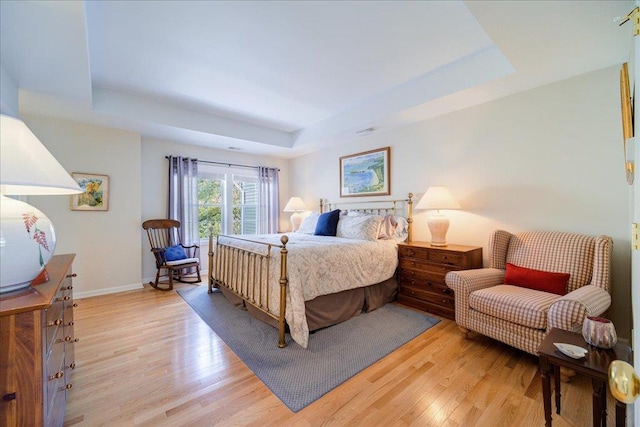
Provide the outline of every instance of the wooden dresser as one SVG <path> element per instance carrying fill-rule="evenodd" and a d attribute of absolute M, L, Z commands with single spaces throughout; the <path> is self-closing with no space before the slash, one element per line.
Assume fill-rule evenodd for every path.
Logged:
<path fill-rule="evenodd" d="M 71 388 L 70 375 L 75 366 L 74 359 L 74 344 L 77 340 L 74 334 L 72 277 L 72 264 L 75 254 L 53 256 L 47 266 L 49 281 L 21 291 L 0 296 L 0 426 L 62 426 L 66 407 L 66 390 Z"/>
<path fill-rule="evenodd" d="M 453 291 L 445 285 L 445 276 L 448 271 L 482 268 L 482 248 L 473 246 L 451 245 L 443 247 L 435 247 L 427 242 L 412 242 L 412 243 L 398 245 L 399 262 L 398 275 L 398 302 L 413 307 L 418 308 L 449 319 L 455 320 L 455 297 Z"/>

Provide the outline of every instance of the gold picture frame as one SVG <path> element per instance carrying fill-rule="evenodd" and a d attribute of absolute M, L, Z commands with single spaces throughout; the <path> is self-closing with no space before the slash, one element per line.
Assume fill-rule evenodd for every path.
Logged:
<path fill-rule="evenodd" d="M 634 179 L 634 160 L 632 154 L 632 147 L 629 146 L 629 140 L 634 137 L 633 108 L 633 100 L 630 89 L 628 67 L 628 63 L 624 62 L 620 71 L 621 110 L 622 117 L 623 147 L 625 163 L 625 173 L 628 184 L 632 186 Z"/>
<path fill-rule="evenodd" d="M 78 211 L 108 211 L 109 205 L 109 176 L 107 175 L 84 173 L 79 173 L 73 172 L 72 176 L 84 192 L 80 194 L 71 195 L 71 210 Z"/>
<path fill-rule="evenodd" d="M 351 155 L 340 157 L 339 161 L 340 171 L 340 197 L 351 197 L 374 196 L 390 195 L 390 146 L 378 149 L 372 150 Z"/>

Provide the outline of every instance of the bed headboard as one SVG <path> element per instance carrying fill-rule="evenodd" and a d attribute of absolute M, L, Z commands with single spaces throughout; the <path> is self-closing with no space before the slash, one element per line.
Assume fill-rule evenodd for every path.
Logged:
<path fill-rule="evenodd" d="M 407 242 L 412 242 L 413 206 L 413 193 L 408 193 L 408 198 L 404 199 L 379 200 L 363 201 L 350 201 L 330 202 L 321 198 L 319 204 L 321 213 L 330 211 L 338 208 L 340 209 L 353 210 L 369 214 L 384 216 L 388 214 L 396 215 L 400 215 L 407 219 L 408 227 L 408 233 Z"/>

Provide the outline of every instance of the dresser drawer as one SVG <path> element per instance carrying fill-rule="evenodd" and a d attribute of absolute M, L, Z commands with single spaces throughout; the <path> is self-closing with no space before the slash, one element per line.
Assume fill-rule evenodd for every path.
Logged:
<path fill-rule="evenodd" d="M 402 304 L 432 313 L 451 320 L 455 320 L 455 309 L 453 308 L 446 307 L 426 301 L 411 297 L 411 296 L 400 294 L 398 296 L 398 302 Z"/>
<path fill-rule="evenodd" d="M 412 286 L 402 286 L 398 290 L 399 294 L 405 295 L 414 298 L 433 303 L 443 307 L 447 307 L 453 309 L 455 308 L 455 299 L 453 293 L 435 292 L 431 290 Z"/>
<path fill-rule="evenodd" d="M 407 275 L 427 280 L 437 281 L 443 283 L 446 274 L 450 271 L 458 270 L 458 269 L 450 266 L 425 263 L 420 263 L 412 259 L 400 259 L 399 263 L 400 271 Z"/>
<path fill-rule="evenodd" d="M 443 280 L 436 280 L 427 274 L 410 270 L 400 270 L 398 277 L 399 286 L 408 286 L 429 291 L 435 293 L 453 295 L 453 290 L 447 287 Z"/>
<path fill-rule="evenodd" d="M 464 266 L 464 254 L 445 250 L 422 247 L 400 246 L 399 249 L 399 258 L 415 258 L 417 262 L 422 262 L 426 261 L 429 262 L 454 266 L 461 268 Z"/>

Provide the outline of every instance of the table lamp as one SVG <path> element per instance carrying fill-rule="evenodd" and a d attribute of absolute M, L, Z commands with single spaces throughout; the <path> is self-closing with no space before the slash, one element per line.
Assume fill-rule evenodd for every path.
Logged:
<path fill-rule="evenodd" d="M 21 120 L 5 115 L 0 116 L 0 294 L 28 287 L 34 279 L 40 275 L 54 252 L 56 243 L 55 230 L 50 220 L 39 210 L 29 204 L 6 196 L 7 195 L 53 195 L 78 194 L 84 192 L 46 148 Z"/>
<path fill-rule="evenodd" d="M 439 187 L 429 187 L 414 209 L 431 210 L 437 211 L 428 217 L 428 226 L 432 237 L 431 246 L 442 247 L 447 246 L 446 240 L 446 236 L 449 226 L 449 219 L 444 215 L 440 213 L 440 210 L 447 209 L 461 209 L 460 204 L 454 199 L 447 187 Z"/>
<path fill-rule="evenodd" d="M 291 197 L 284 208 L 284 212 L 293 212 L 290 219 L 292 228 L 292 231 L 296 231 L 300 226 L 302 219 L 302 215 L 298 212 L 302 211 L 306 211 L 306 207 L 303 201 L 300 197 Z"/>

